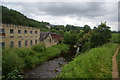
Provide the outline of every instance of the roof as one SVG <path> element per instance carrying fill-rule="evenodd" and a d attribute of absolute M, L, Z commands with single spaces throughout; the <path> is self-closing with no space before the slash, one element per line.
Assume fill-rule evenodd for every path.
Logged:
<path fill-rule="evenodd" d="M 47 37 L 50 33 L 52 37 L 54 39 L 60 39 L 60 37 L 64 37 L 63 36 L 57 33 L 52 32 L 48 31 L 49 32 L 40 32 L 40 40 L 45 40 L 43 39 L 47 38 Z"/>
<path fill-rule="evenodd" d="M 45 39 L 50 33 L 51 32 L 40 32 L 40 39 Z"/>

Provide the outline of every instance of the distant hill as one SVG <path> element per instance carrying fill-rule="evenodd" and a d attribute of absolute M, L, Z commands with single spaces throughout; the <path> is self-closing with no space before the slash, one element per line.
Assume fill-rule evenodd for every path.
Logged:
<path fill-rule="evenodd" d="M 15 10 L 9 9 L 7 7 L 3 6 L 0 6 L 1 7 L 2 7 L 2 23 L 9 24 L 23 25 L 28 26 L 35 27 L 44 28 L 48 28 L 45 26 L 50 24 L 47 22 L 40 22 L 33 19 L 28 18 L 23 14 Z"/>

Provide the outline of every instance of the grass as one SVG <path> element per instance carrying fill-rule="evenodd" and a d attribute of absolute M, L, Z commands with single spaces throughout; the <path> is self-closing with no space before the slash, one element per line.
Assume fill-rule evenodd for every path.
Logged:
<path fill-rule="evenodd" d="M 117 57 L 118 67 L 119 77 L 120 75 L 120 48 L 117 55 Z"/>
<path fill-rule="evenodd" d="M 72 61 L 68 63 L 68 64 L 63 67 L 62 72 L 55 78 L 111 78 L 112 74 L 111 76 L 112 66 L 112 57 L 117 47 L 117 44 L 111 43 L 107 43 L 109 44 L 106 44 L 100 47 L 94 48 L 89 51 L 82 54 L 78 56 Z"/>
<path fill-rule="evenodd" d="M 113 33 L 111 38 L 110 41 L 116 43 L 120 43 L 120 33 Z"/>
<path fill-rule="evenodd" d="M 19 48 L 17 49 L 13 48 L 7 49 L 9 48 L 4 49 L 2 53 L 3 55 L 2 66 L 3 64 L 3 79 L 12 79 L 21 78 L 21 76 L 20 75 L 16 75 L 18 74 L 24 70 L 24 69 L 29 68 L 35 67 L 36 65 L 40 64 L 45 61 L 54 58 L 52 57 L 56 57 L 58 56 L 63 52 L 64 52 L 68 51 L 69 47 L 68 45 L 64 44 L 60 44 L 47 48 L 43 47 L 45 46 L 41 44 L 37 45 L 36 45 L 30 48 Z"/>

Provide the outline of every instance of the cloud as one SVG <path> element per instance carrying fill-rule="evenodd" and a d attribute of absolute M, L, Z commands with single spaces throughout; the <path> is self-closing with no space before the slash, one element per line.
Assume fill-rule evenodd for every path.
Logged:
<path fill-rule="evenodd" d="M 9 8 L 14 9 L 21 12 L 27 16 L 27 17 L 32 18 L 36 20 L 43 21 L 47 21 L 53 24 L 70 24 L 82 26 L 85 24 L 88 24 L 92 26 L 93 27 L 98 24 L 98 23 L 102 21 L 106 21 L 108 22 L 110 26 L 117 26 L 116 22 L 118 21 L 118 9 L 117 2 L 3 2 L 3 5 L 7 6 Z"/>

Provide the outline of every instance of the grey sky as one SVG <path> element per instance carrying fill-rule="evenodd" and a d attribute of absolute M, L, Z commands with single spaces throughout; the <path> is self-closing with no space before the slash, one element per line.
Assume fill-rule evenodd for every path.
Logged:
<path fill-rule="evenodd" d="M 86 24 L 90 25 L 92 29 L 95 26 L 99 25 L 101 21 L 107 21 L 107 25 L 109 25 L 110 26 L 112 30 L 118 30 L 118 3 L 116 2 L 4 2 L 3 5 L 9 7 L 7 8 L 13 9 L 19 11 L 25 15 L 26 16 L 30 18 L 32 18 L 39 21 L 43 21 L 50 22 L 52 24 L 61 24 L 63 25 L 70 24 L 78 26 L 84 26 Z"/>

